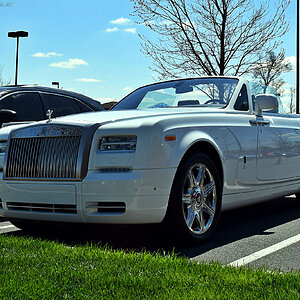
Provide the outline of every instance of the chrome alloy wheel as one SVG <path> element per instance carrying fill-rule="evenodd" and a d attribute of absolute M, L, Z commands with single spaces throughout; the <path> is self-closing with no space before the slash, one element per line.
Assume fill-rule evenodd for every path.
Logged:
<path fill-rule="evenodd" d="M 186 174 L 182 195 L 182 207 L 186 224 L 189 230 L 196 235 L 203 235 L 211 226 L 216 213 L 217 191 L 215 181 L 209 169 L 204 164 L 198 163 L 194 163 Z"/>

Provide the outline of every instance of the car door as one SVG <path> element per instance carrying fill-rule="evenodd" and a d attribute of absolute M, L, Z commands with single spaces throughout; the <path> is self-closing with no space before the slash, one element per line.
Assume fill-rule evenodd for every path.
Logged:
<path fill-rule="evenodd" d="M 258 144 L 257 167 L 257 179 L 263 181 L 273 181 L 294 178 L 300 176 L 300 130 L 298 118 L 288 115 L 273 113 L 264 113 L 264 116 L 258 120 Z"/>
<path fill-rule="evenodd" d="M 257 144 L 257 127 L 253 124 L 257 117 L 249 112 L 249 108 L 250 104 L 249 99 L 250 97 L 245 83 L 241 88 L 239 92 L 238 96 L 233 108 L 242 114 L 236 114 L 237 121 L 235 125 L 228 128 L 232 133 L 236 141 L 236 145 L 238 146 L 237 151 L 238 162 L 237 169 L 237 180 L 239 185 L 256 184 L 257 182 L 256 174 Z"/>

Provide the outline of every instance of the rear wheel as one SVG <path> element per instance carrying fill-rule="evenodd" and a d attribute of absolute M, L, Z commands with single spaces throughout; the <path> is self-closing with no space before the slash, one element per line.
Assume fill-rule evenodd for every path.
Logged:
<path fill-rule="evenodd" d="M 207 240 L 215 230 L 219 218 L 221 206 L 221 183 L 219 178 L 218 171 L 213 162 L 209 157 L 203 154 L 195 153 L 186 159 L 179 167 L 174 180 L 170 197 L 168 210 L 165 220 L 169 229 L 174 235 L 182 240 L 193 242 L 198 242 Z"/>

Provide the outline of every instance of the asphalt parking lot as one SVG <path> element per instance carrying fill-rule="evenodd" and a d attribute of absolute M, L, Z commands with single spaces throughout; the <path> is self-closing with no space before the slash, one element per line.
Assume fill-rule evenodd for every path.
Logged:
<path fill-rule="evenodd" d="M 300 270 L 300 205 L 294 197 L 286 197 L 264 203 L 243 208 L 225 213 L 221 222 L 222 228 L 220 228 L 213 240 L 205 245 L 182 250 L 186 255 L 197 261 L 218 261 L 224 264 L 239 265 L 248 265 L 282 271 L 295 271 Z"/>
<path fill-rule="evenodd" d="M 295 197 L 285 197 L 259 204 L 230 211 L 223 213 L 218 229 L 212 239 L 204 244 L 193 246 L 175 244 L 162 234 L 159 226 L 146 226 L 112 227 L 108 226 L 102 227 L 86 227 L 78 226 L 70 227 L 63 231 L 55 229 L 50 232 L 36 233 L 23 232 L 4 219 L 0 220 L 0 233 L 8 235 L 32 235 L 47 239 L 60 241 L 71 244 L 85 243 L 91 241 L 112 247 L 140 251 L 144 249 L 150 251 L 165 253 L 173 250 L 177 255 L 187 257 L 194 261 L 218 261 L 223 264 L 240 265 L 247 265 L 285 272 L 300 270 L 300 206 Z"/>

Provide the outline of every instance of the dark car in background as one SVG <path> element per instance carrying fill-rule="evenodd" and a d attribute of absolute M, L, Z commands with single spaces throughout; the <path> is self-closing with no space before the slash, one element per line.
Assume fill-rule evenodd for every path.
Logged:
<path fill-rule="evenodd" d="M 51 117 L 53 118 L 73 114 L 85 112 L 100 111 L 104 110 L 103 106 L 97 101 L 84 95 L 77 93 L 60 89 L 33 85 L 22 85 L 18 86 L 0 86 L 0 127 L 3 123 L 12 122 L 21 122 L 38 121 L 47 119 L 47 110 L 53 110 Z"/>

